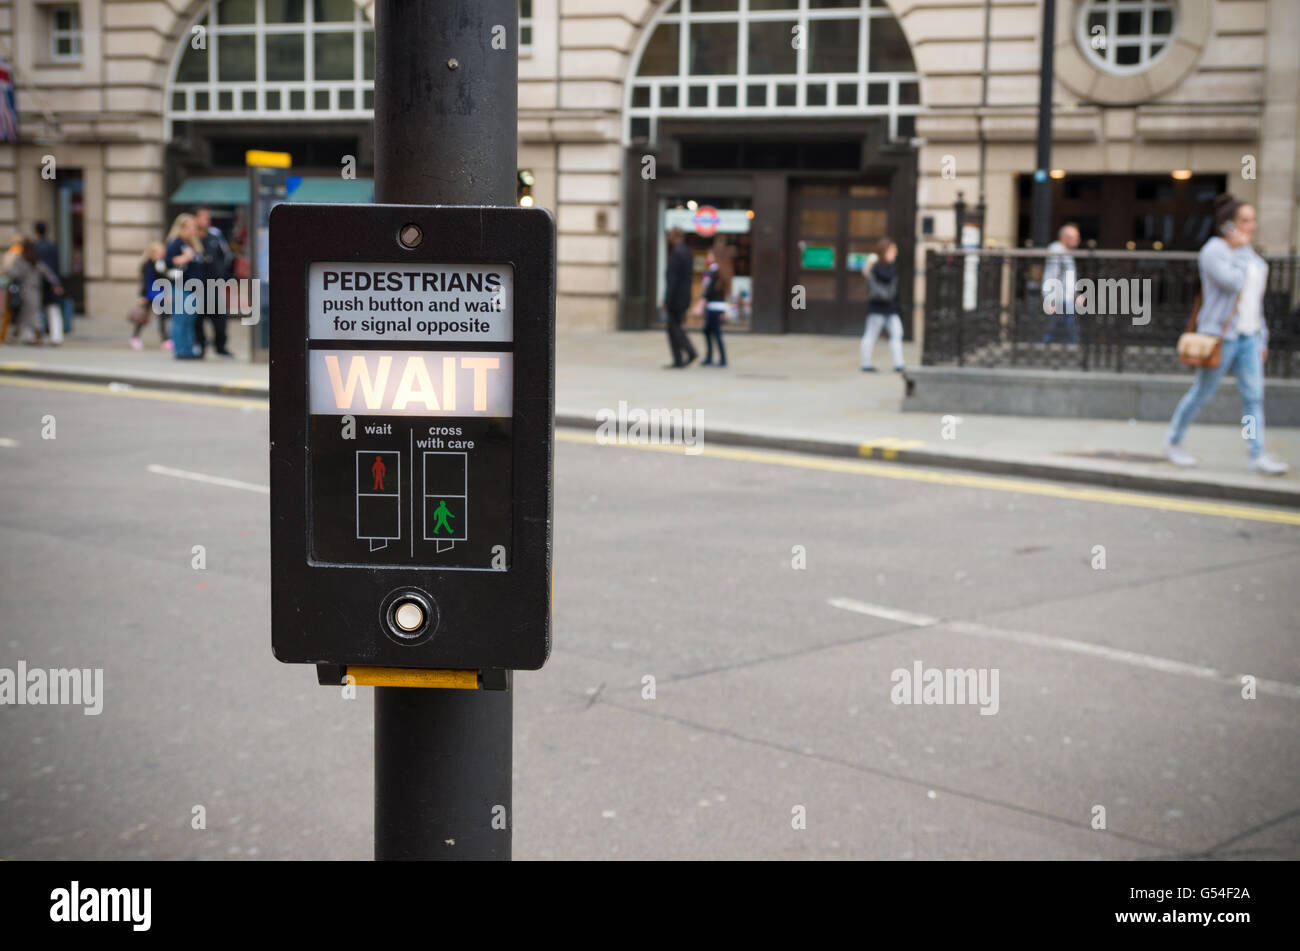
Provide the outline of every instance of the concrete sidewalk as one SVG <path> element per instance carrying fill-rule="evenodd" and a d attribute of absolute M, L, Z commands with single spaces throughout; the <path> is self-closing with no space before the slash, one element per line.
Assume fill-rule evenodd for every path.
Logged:
<path fill-rule="evenodd" d="M 704 443 L 743 445 L 1003 473 L 1265 504 L 1300 506 L 1300 475 L 1270 478 L 1246 471 L 1247 452 L 1237 425 L 1195 425 L 1185 443 L 1202 464 L 1191 470 L 1176 469 L 1162 457 L 1165 423 L 969 415 L 956 405 L 945 413 L 901 413 L 904 379 L 889 369 L 887 349 L 882 340 L 876 351 L 877 374 L 858 370 L 858 340 L 844 337 L 732 335 L 726 338 L 729 366 L 667 370 L 668 349 L 662 332 L 561 333 L 557 345 L 557 425 L 595 429 L 597 413 L 606 408 L 702 410 Z M 231 342 L 238 358 L 180 362 L 158 348 L 155 330 L 145 351 L 129 349 L 125 321 L 79 318 L 75 332 L 60 348 L 7 346 L 0 350 L 0 373 L 249 396 L 267 393 L 267 366 L 246 360 L 247 328 L 232 327 Z M 1300 429 L 1273 427 L 1267 433 L 1270 452 L 1300 466 Z M 908 363 L 918 360 L 911 344 L 904 348 Z"/>

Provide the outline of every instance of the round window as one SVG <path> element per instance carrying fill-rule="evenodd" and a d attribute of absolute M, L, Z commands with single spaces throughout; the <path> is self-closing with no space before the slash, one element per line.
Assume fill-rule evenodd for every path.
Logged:
<path fill-rule="evenodd" d="M 1086 0 L 1080 4 L 1077 26 L 1078 41 L 1088 60 L 1094 65 L 1110 73 L 1125 74 L 1141 72 L 1160 59 L 1170 46 L 1176 25 L 1176 5 L 1170 0 Z"/>

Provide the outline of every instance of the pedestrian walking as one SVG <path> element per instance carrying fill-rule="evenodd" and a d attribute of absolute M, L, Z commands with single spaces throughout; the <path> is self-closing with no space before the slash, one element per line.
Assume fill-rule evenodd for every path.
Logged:
<path fill-rule="evenodd" d="M 45 283 L 42 292 L 41 309 L 45 316 L 48 328 L 49 340 L 52 345 L 61 345 L 64 334 L 63 307 L 63 295 L 61 290 L 55 294 L 54 287 L 62 284 L 59 275 L 59 253 L 57 245 L 48 239 L 47 227 L 44 222 L 36 222 L 34 226 L 38 258 L 55 277 L 54 281 Z"/>
<path fill-rule="evenodd" d="M 1075 316 L 1078 295 L 1076 262 L 1070 251 L 1080 244 L 1080 233 L 1077 225 L 1072 222 L 1068 222 L 1059 229 L 1057 240 L 1049 244 L 1043 276 L 1042 288 L 1044 312 L 1052 317 L 1043 338 L 1044 343 L 1059 342 L 1078 344 L 1078 328 Z"/>
<path fill-rule="evenodd" d="M 17 283 L 19 298 L 17 313 L 17 324 L 20 344 L 39 344 L 41 336 L 39 318 L 43 297 L 44 285 L 47 281 L 60 296 L 63 291 L 57 277 L 39 257 L 35 241 L 27 240 L 23 244 L 22 251 L 12 264 L 10 271 L 11 281 Z"/>
<path fill-rule="evenodd" d="M 165 257 L 168 269 L 167 276 L 172 283 L 170 304 L 172 348 L 176 359 L 200 359 L 203 354 L 196 340 L 195 329 L 196 315 L 202 304 L 197 295 L 186 289 L 187 282 L 198 281 L 197 287 L 202 289 L 205 273 L 202 249 L 194 216 L 184 212 L 176 217 L 167 238 Z"/>
<path fill-rule="evenodd" d="M 1242 401 L 1243 435 L 1248 439 L 1249 470 L 1269 475 L 1283 475 L 1289 470 L 1287 464 L 1265 452 L 1263 399 L 1264 395 L 1263 365 L 1267 358 L 1268 330 L 1263 311 L 1263 299 L 1268 277 L 1268 264 L 1250 247 L 1256 227 L 1256 208 L 1225 194 L 1215 199 L 1214 233 L 1199 252 L 1198 260 L 1201 283 L 1200 309 L 1195 314 L 1195 333 L 1218 337 L 1219 359 L 1216 367 L 1198 366 L 1192 387 L 1181 399 L 1173 415 L 1165 447 L 1168 458 L 1177 466 L 1193 466 L 1197 462 L 1183 447 L 1183 436 L 1205 403 L 1212 399 L 1226 372 L 1235 374 Z"/>
<path fill-rule="evenodd" d="M 700 365 L 726 367 L 727 363 L 722 336 L 722 320 L 728 306 L 728 298 L 734 273 L 734 249 L 727 245 L 724 237 L 718 235 L 710 251 L 707 268 L 703 277 L 701 298 L 696 307 L 696 312 L 703 316 L 706 347 L 706 356 Z M 718 352 L 718 362 L 713 362 L 713 347 L 716 341 Z"/>
<path fill-rule="evenodd" d="M 864 263 L 863 271 L 867 286 L 866 326 L 860 344 L 860 366 L 863 371 L 876 372 L 872 363 L 874 346 L 882 328 L 888 328 L 890 352 L 894 370 L 900 372 L 905 370 L 902 346 L 903 331 L 899 303 L 899 277 L 896 262 L 898 246 L 890 239 L 885 238 L 878 243 L 876 252 Z"/>
<path fill-rule="evenodd" d="M 667 331 L 672 360 L 665 368 L 684 368 L 698 358 L 698 353 L 683 328 L 683 324 L 691 299 L 691 285 L 694 267 L 694 258 L 682 228 L 676 226 L 670 230 L 668 237 L 670 248 L 666 269 L 666 286 L 663 308 L 666 315 Z"/>
<path fill-rule="evenodd" d="M 15 283 L 13 295 L 9 294 L 12 281 L 10 274 L 13 264 L 22 253 L 23 239 L 22 235 L 15 235 L 0 262 L 0 343 L 9 343 L 10 327 L 16 325 L 17 312 L 12 303 L 16 299 L 17 287 Z"/>
<path fill-rule="evenodd" d="M 142 350 L 141 333 L 152 311 L 157 310 L 160 338 L 164 349 L 169 349 L 170 340 L 168 334 L 166 302 L 162 300 L 156 308 L 154 303 L 167 294 L 166 281 L 167 267 L 164 244 L 160 241 L 151 241 L 142 254 L 140 296 L 128 319 L 133 328 L 130 343 L 133 349 Z"/>
<path fill-rule="evenodd" d="M 204 205 L 195 211 L 195 220 L 198 236 L 203 249 L 205 276 L 207 280 L 230 280 L 233 268 L 233 254 L 221 230 L 212 224 L 210 209 Z M 216 296 L 217 307 L 213 313 L 200 314 L 196 317 L 195 330 L 196 342 L 202 351 L 206 352 L 207 338 L 204 326 L 205 322 L 211 324 L 214 349 L 219 356 L 234 357 L 227 347 L 227 314 L 230 303 L 224 292 L 219 295 L 204 295 L 209 298 Z"/>

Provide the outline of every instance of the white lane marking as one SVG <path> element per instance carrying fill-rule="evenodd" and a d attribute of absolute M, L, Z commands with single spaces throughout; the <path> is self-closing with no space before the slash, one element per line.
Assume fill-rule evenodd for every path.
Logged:
<path fill-rule="evenodd" d="M 922 627 L 932 626 L 941 622 L 941 619 L 915 613 L 862 602 L 846 598 L 831 598 L 828 603 L 837 608 Z"/>
<path fill-rule="evenodd" d="M 962 634 L 1005 640 L 1031 646 L 1086 655 L 1170 674 L 1195 678 L 1240 687 L 1244 674 L 1232 674 L 1212 668 L 1072 639 L 992 627 L 972 622 L 951 621 L 845 598 L 831 598 L 827 603 L 836 608 L 922 627 L 940 626 Z M 1300 686 L 1256 677 L 1255 682 L 1258 692 L 1300 700 Z"/>
<path fill-rule="evenodd" d="M 17 440 L 5 437 L 0 437 L 0 448 L 15 448 L 18 444 Z"/>
<path fill-rule="evenodd" d="M 151 463 L 146 469 L 151 473 L 190 480 L 203 483 L 256 492 L 263 494 L 269 494 L 269 487 L 233 479 L 166 467 Z"/>

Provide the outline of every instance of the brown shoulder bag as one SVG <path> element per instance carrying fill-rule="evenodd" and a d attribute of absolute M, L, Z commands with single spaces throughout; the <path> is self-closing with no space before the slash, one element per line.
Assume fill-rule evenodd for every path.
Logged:
<path fill-rule="evenodd" d="M 1182 364 L 1204 369 L 1214 369 L 1220 366 L 1222 341 L 1235 318 L 1240 293 L 1234 301 L 1233 308 L 1225 322 L 1220 335 L 1204 334 L 1196 331 L 1199 312 L 1203 298 L 1198 291 L 1186 328 L 1177 341 L 1177 351 L 1179 359 Z"/>

